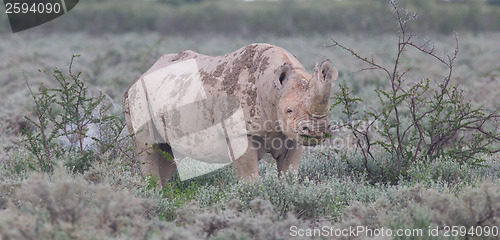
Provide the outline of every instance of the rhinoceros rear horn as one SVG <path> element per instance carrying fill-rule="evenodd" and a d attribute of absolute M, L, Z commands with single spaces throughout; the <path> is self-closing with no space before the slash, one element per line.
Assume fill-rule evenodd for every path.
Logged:
<path fill-rule="evenodd" d="M 290 64 L 283 64 L 276 72 L 275 74 L 274 81 L 275 84 L 278 89 L 282 89 L 283 86 L 286 80 L 290 74 L 292 70 L 292 66 L 291 68 Z"/>
<path fill-rule="evenodd" d="M 331 64 L 329 60 L 325 60 L 327 61 L 322 62 L 319 73 L 318 75 L 317 69 L 315 69 L 315 73 L 320 81 L 321 82 L 330 82 L 330 83 L 334 81 L 338 78 L 338 73 L 336 68 L 335 67 L 331 67 Z"/>
<path fill-rule="evenodd" d="M 335 67 L 331 67 L 330 61 L 328 60 L 323 62 L 319 68 L 319 70 L 317 66 L 314 69 L 314 73 L 312 78 L 309 84 L 311 93 L 311 97 L 309 103 L 310 112 L 314 115 L 318 116 L 322 116 L 327 114 L 329 108 L 328 104 L 329 104 L 330 93 L 332 84 L 338 77 L 338 73 Z"/>

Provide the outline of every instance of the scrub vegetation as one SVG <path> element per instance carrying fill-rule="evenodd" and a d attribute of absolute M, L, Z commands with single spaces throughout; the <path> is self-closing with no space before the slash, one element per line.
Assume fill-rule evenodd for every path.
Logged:
<path fill-rule="evenodd" d="M 338 229 L 361 226 L 372 229 L 423 229 L 424 236 L 413 239 L 467 239 L 463 236 L 445 237 L 447 225 L 467 230 L 469 238 L 477 238 L 478 226 L 483 230 L 481 239 L 495 239 L 493 227 L 500 227 L 500 156 L 499 133 L 500 79 L 498 33 L 458 28 L 456 35 L 438 31 L 413 35 L 414 31 L 437 28 L 441 22 L 431 27 L 424 27 L 433 11 L 454 7 L 471 11 L 470 4 L 477 3 L 480 11 L 497 11 L 494 1 L 467 1 L 463 3 L 436 3 L 429 1 L 401 1 L 401 5 L 418 12 L 428 4 L 438 4 L 440 8 L 424 11 L 422 22 L 411 20 L 412 15 L 384 1 L 369 1 L 385 10 L 380 13 L 363 8 L 369 13 L 385 15 L 380 20 L 387 29 L 376 35 L 359 28 L 332 34 L 328 31 L 309 35 L 284 34 L 248 36 L 244 34 L 228 35 L 210 31 L 185 35 L 166 34 L 175 30 L 134 32 L 100 30 L 72 32 L 64 27 L 58 32 L 24 32 L 2 36 L 0 70 L 0 230 L 0 239 L 311 239 L 304 230 L 317 228 Z M 330 118 L 337 127 L 329 144 L 306 149 L 297 174 L 287 174 L 279 180 L 274 161 L 265 159 L 259 162 L 260 180 L 250 183 L 238 182 L 231 165 L 185 182 L 175 175 L 166 188 L 158 189 L 158 179 L 140 175 L 140 164 L 123 123 L 122 96 L 129 84 L 149 68 L 161 54 L 189 49 L 209 55 L 225 54 L 253 42 L 267 42 L 290 50 L 310 71 L 319 60 L 330 59 L 340 72 L 331 102 Z M 212 6 L 204 1 L 180 4 L 175 1 L 160 1 L 162 7 L 193 11 Z M 430 238 L 427 234 L 429 229 L 437 229 L 439 236 Z M 81 6 L 89 9 L 94 1 L 85 1 Z M 214 8 L 230 6 L 218 0 Z M 351 1 L 339 1 L 341 5 L 356 5 Z M 293 31 L 303 31 L 294 23 Z M 440 22 L 453 21 L 439 16 Z M 353 235 L 344 239 L 361 239 Z M 234 9 L 246 3 L 235 3 Z M 402 236 L 393 239 L 412 239 Z"/>

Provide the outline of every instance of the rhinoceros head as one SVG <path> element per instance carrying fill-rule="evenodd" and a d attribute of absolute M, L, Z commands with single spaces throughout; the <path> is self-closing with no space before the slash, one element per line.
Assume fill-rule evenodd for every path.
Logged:
<path fill-rule="evenodd" d="M 319 68 L 317 65 L 312 76 L 302 68 L 293 68 L 288 64 L 282 65 L 276 72 L 274 81 L 280 95 L 278 103 L 278 119 L 282 132 L 289 138 L 294 139 L 301 144 L 307 146 L 311 146 L 319 144 L 326 135 L 329 127 L 328 114 L 330 93 L 333 81 L 337 80 L 338 74 L 336 68 L 332 67 L 329 61 L 324 61 Z"/>

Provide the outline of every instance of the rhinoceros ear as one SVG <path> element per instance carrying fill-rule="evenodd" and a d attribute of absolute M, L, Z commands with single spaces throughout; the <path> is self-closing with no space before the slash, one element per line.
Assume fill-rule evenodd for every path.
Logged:
<path fill-rule="evenodd" d="M 290 65 L 290 64 L 285 63 L 277 70 L 275 74 L 274 81 L 275 84 L 278 89 L 282 89 L 285 82 L 290 74 L 292 70 L 292 68 Z"/>
<path fill-rule="evenodd" d="M 323 82 L 330 82 L 335 81 L 338 77 L 338 72 L 336 68 L 331 66 L 331 64 L 329 60 L 325 60 L 321 65 L 320 70 L 320 81 Z"/>

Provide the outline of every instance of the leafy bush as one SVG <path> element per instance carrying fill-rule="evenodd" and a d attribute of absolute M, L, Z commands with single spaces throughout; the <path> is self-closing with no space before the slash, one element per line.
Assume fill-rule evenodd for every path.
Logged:
<path fill-rule="evenodd" d="M 369 66 L 362 70 L 379 70 L 386 74 L 386 79 L 390 84 L 389 89 L 376 89 L 375 93 L 378 98 L 378 107 L 374 106 L 360 113 L 354 107 L 361 102 L 361 98 L 352 96 L 351 92 L 346 85 L 340 85 L 341 93 L 335 97 L 336 101 L 331 107 L 341 106 L 348 126 L 357 140 L 357 144 L 362 153 L 364 163 L 361 170 L 367 173 L 370 180 L 397 183 L 401 177 L 407 177 L 407 170 L 417 161 L 431 162 L 440 157 L 450 158 L 460 163 L 479 165 L 484 161 L 475 157 L 482 153 L 495 153 L 500 152 L 500 133 L 498 129 L 500 107 L 490 113 L 480 107 L 476 107 L 466 99 L 464 93 L 457 84 L 452 84 L 452 75 L 455 61 L 458 55 L 458 40 L 456 36 L 456 46 L 454 52 L 446 57 L 441 57 L 436 54 L 433 44 L 429 41 L 419 44 L 414 41 L 415 35 L 407 32 L 407 24 L 415 19 L 415 15 L 404 14 L 395 1 L 391 1 L 399 28 L 399 39 L 396 44 L 397 50 L 393 66 L 381 66 L 372 58 L 363 57 L 353 50 L 341 44 L 332 38 L 333 46 L 339 47 Z M 441 81 L 426 79 L 416 81 L 406 77 L 412 67 L 404 68 L 404 54 L 410 50 L 416 50 L 432 58 L 447 68 L 447 72 Z M 365 120 L 372 119 L 364 129 L 360 129 L 356 117 Z M 374 125 L 378 125 L 377 130 L 378 136 L 375 138 L 369 134 L 369 129 Z M 376 159 L 387 159 L 382 162 L 372 161 Z"/>
<path fill-rule="evenodd" d="M 112 114 L 110 110 L 112 105 L 106 103 L 106 95 L 101 92 L 97 97 L 92 97 L 85 82 L 80 79 L 80 73 L 76 74 L 72 72 L 73 59 L 78 56 L 73 56 L 69 68 L 69 78 L 56 68 L 53 75 L 58 84 L 57 88 L 49 88 L 43 85 L 39 87 L 37 93 L 33 92 L 29 84 L 27 84 L 34 102 L 34 113 L 35 119 L 25 117 L 34 127 L 35 131 L 26 131 L 25 146 L 36 158 L 39 169 L 46 172 L 52 172 L 55 158 L 67 157 L 66 166 L 76 172 L 82 172 L 88 169 L 93 161 L 99 160 L 99 154 L 109 153 L 124 153 L 129 149 L 124 149 L 123 142 L 127 141 L 127 136 L 122 136 L 121 133 L 125 127 L 125 123 L 123 119 Z"/>

